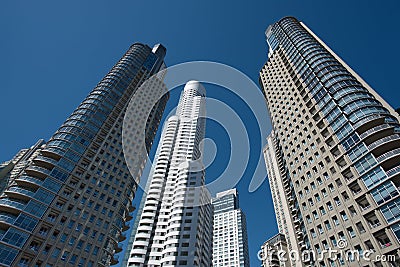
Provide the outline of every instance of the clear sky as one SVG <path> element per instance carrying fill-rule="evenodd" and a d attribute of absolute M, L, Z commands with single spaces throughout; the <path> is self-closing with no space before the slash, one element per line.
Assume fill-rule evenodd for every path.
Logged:
<path fill-rule="evenodd" d="M 400 92 L 398 84 L 400 53 L 398 49 L 400 38 L 400 23 L 398 19 L 400 5 L 399 1 L 314 1 L 310 0 L 244 1 L 102 1 L 15 1 L 2 2 L 0 10 L 0 68 L 1 88 L 0 109 L 1 119 L 0 144 L 0 161 L 8 160 L 21 148 L 31 146 L 37 139 L 49 137 L 120 57 L 133 42 L 142 42 L 151 45 L 161 42 L 167 49 L 166 62 L 169 66 L 187 61 L 204 60 L 220 62 L 239 69 L 257 83 L 259 70 L 267 59 L 267 50 L 264 33 L 267 26 L 284 16 L 294 16 L 303 21 L 394 107 L 400 107 Z M 277 231 L 267 181 L 254 193 L 248 193 L 249 178 L 254 170 L 253 161 L 238 185 L 241 206 L 247 215 L 251 266 L 260 266 L 256 253 L 263 242 Z M 226 141 L 215 125 L 207 123 L 207 136 L 216 136 L 215 143 Z M 224 145 L 217 150 L 218 164 L 207 170 L 207 175 L 211 176 L 220 170 L 222 160 L 219 155 Z M 178 94 L 174 93 L 169 104 L 169 110 L 177 101 Z M 261 143 L 258 135 L 252 145 L 260 150 Z M 232 98 L 226 97 L 227 105 L 237 104 Z M 209 95 L 215 93 L 206 86 Z M 140 198 L 135 198 L 137 206 Z M 269 120 L 266 113 L 265 120 Z"/>

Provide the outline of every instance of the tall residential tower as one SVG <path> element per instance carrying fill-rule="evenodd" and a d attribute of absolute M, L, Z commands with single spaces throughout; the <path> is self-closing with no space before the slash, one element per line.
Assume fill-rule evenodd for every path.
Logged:
<path fill-rule="evenodd" d="M 217 193 L 216 197 L 212 201 L 214 210 L 213 235 L 213 267 L 220 267 L 227 266 L 234 267 L 250 267 L 249 259 L 247 234 L 246 219 L 245 215 L 239 207 L 239 197 L 236 189 L 229 190 Z"/>
<path fill-rule="evenodd" d="M 128 262 L 128 266 L 210 266 L 212 261 L 212 210 L 210 194 L 205 187 L 204 167 L 201 160 L 202 149 L 201 143 L 205 134 L 205 100 L 206 92 L 204 87 L 198 81 L 189 81 L 184 88 L 177 108 L 176 115 L 172 116 L 166 121 L 155 158 L 154 171 L 148 176 L 151 180 L 138 224 Z"/>
<path fill-rule="evenodd" d="M 144 162 L 147 157 L 146 149 L 129 149 L 140 162 L 136 168 L 128 168 L 122 148 L 122 128 L 125 111 L 131 98 L 144 81 L 164 67 L 165 48 L 159 44 L 153 48 L 135 42 L 110 71 L 97 85 L 45 145 L 41 147 L 39 152 L 23 170 L 9 181 L 6 189 L 0 197 L 0 266 L 106 266 L 117 263 L 114 253 L 120 251 L 122 247 L 117 243 L 125 239 L 123 232 L 130 228 L 126 222 L 133 218 L 128 214 L 133 210 L 132 203 Z M 141 113 L 136 116 L 137 125 L 146 125 L 146 133 L 141 133 L 131 128 L 132 135 L 137 135 L 137 141 L 143 143 L 149 150 L 154 137 L 168 97 L 165 86 L 161 81 L 152 83 L 147 88 L 148 95 L 140 100 Z"/>
<path fill-rule="evenodd" d="M 372 258 L 376 255 L 397 255 L 397 262 L 370 262 L 362 258 L 352 261 L 344 256 L 328 259 L 314 260 L 316 266 L 399 266 L 400 232 L 400 136 L 399 115 L 378 94 L 309 29 L 303 23 L 292 17 L 286 17 L 266 29 L 266 36 L 269 47 L 269 59 L 260 72 L 260 83 L 264 91 L 273 126 L 273 134 L 269 137 L 266 149 L 266 161 L 272 186 L 279 230 L 286 235 L 288 246 L 301 250 L 308 249 L 316 251 L 318 255 L 327 248 L 338 249 L 339 239 L 345 251 L 356 251 L 360 254 L 368 250 L 373 251 Z"/>

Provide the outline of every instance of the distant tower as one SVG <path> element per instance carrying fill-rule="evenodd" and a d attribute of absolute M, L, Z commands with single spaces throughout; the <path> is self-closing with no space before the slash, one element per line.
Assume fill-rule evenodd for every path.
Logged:
<path fill-rule="evenodd" d="M 212 210 L 210 193 L 204 188 L 205 182 L 203 166 L 201 160 L 201 154 L 203 149 L 200 144 L 205 134 L 205 100 L 206 92 L 204 87 L 198 81 L 189 81 L 184 87 L 175 115 L 169 118 L 165 124 L 155 159 L 154 171 L 149 176 L 151 180 L 143 207 L 137 227 L 127 266 L 210 266 L 212 261 L 211 257 L 212 249 Z"/>
<path fill-rule="evenodd" d="M 273 132 L 268 139 L 265 155 L 279 229 L 286 236 L 288 245 L 295 249 L 316 251 L 317 255 L 330 248 L 337 249 L 339 241 L 345 245 L 344 251 L 352 250 L 360 254 L 368 250 L 374 251 L 370 258 L 380 255 L 397 255 L 396 262 L 369 262 L 361 257 L 360 261 L 348 259 L 339 255 L 336 259 L 314 259 L 314 266 L 400 266 L 399 256 L 400 246 L 400 134 L 399 115 L 379 95 L 305 25 L 292 17 L 286 17 L 268 27 L 266 31 L 266 36 L 269 47 L 269 59 L 260 72 L 259 80 L 265 95 L 273 127 Z"/>
<path fill-rule="evenodd" d="M 130 133 L 138 142 L 144 137 L 145 149 L 130 148 L 129 152 L 137 158 L 137 165 L 129 170 L 122 147 L 122 129 L 125 112 L 131 98 L 148 78 L 163 68 L 166 49 L 159 44 L 154 48 L 135 42 L 110 71 L 97 85 L 51 138 L 18 174 L 11 179 L 0 198 L 0 266 L 44 266 L 48 267 L 69 266 L 108 266 L 118 262 L 114 254 L 122 249 L 118 243 L 126 238 L 123 232 L 130 228 L 126 222 L 133 218 L 128 214 L 134 209 L 132 203 L 147 154 L 158 127 L 168 96 L 165 85 L 160 81 L 154 81 L 146 88 L 147 96 L 140 101 L 141 114 L 136 115 L 136 123 L 144 126 L 144 133 L 133 127 Z"/>
<path fill-rule="evenodd" d="M 248 243 L 246 221 L 245 215 L 239 207 L 239 201 L 238 194 L 236 189 L 232 189 L 218 193 L 212 202 L 214 208 L 213 247 L 213 267 L 220 267 L 227 266 L 234 267 L 250 267 L 248 248 Z"/>

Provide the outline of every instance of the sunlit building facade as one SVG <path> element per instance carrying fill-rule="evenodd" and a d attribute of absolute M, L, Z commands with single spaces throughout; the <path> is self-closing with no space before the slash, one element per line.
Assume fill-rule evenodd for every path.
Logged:
<path fill-rule="evenodd" d="M 270 136 L 265 150 L 269 179 L 276 179 L 270 182 L 280 231 L 285 234 L 288 245 L 299 250 L 314 250 L 318 256 L 326 249 L 338 249 L 338 242 L 345 240 L 344 251 L 356 251 L 360 254 L 367 250 L 373 252 L 371 259 L 376 255 L 397 255 L 397 262 L 369 262 L 364 259 L 352 260 L 340 255 L 336 258 L 313 259 L 304 265 L 324 266 L 399 266 L 400 206 L 400 130 L 398 114 L 359 76 L 303 23 L 292 17 L 286 17 L 266 29 L 266 37 L 269 48 L 269 59 L 260 72 L 259 80 L 264 92 L 273 126 L 273 132 Z"/>

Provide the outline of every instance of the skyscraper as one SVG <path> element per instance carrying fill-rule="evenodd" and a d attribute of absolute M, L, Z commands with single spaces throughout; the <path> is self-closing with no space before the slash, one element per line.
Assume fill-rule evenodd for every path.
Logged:
<path fill-rule="evenodd" d="M 0 266 L 106 266 L 117 263 L 114 253 L 122 249 L 117 243 L 125 238 L 123 232 L 129 228 L 126 222 L 133 218 L 129 214 L 133 209 L 131 202 L 134 196 L 147 151 L 131 148 L 130 152 L 135 154 L 141 162 L 137 167 L 128 169 L 122 149 L 122 128 L 125 111 L 131 97 L 145 80 L 164 67 L 165 48 L 157 44 L 153 49 L 144 44 L 134 43 L 110 71 L 98 84 L 44 146 L 27 167 L 11 180 L 0 198 Z M 147 88 L 147 97 L 140 100 L 142 114 L 137 114 L 136 123 L 146 125 L 146 133 L 138 133 L 132 128 L 132 135 L 137 134 L 138 143 L 145 134 L 145 146 L 149 150 L 168 97 L 168 93 L 159 99 L 167 90 L 162 83 L 152 82 Z"/>
<path fill-rule="evenodd" d="M 315 260 L 315 266 L 337 266 L 341 264 L 349 266 L 399 266 L 398 258 L 400 231 L 399 187 L 400 169 L 400 138 L 399 115 L 379 95 L 305 25 L 292 17 L 286 17 L 266 29 L 266 36 L 269 47 L 269 59 L 260 72 L 260 84 L 264 91 L 273 126 L 273 134 L 269 137 L 266 152 L 266 160 L 269 176 L 278 187 L 272 185 L 271 190 L 275 190 L 274 204 L 280 231 L 287 235 L 287 243 L 294 247 L 298 243 L 301 249 L 308 249 L 316 251 L 317 255 L 329 248 L 361 252 L 369 250 L 374 252 L 370 258 L 376 255 L 397 255 L 397 262 L 369 262 L 361 257 L 360 261 L 351 261 L 340 255 L 336 258 Z"/>
<path fill-rule="evenodd" d="M 211 257 L 212 249 L 212 213 L 211 198 L 208 190 L 204 187 L 205 183 L 204 171 L 201 159 L 202 148 L 201 143 L 205 133 L 205 100 L 206 92 L 204 87 L 198 81 L 189 81 L 183 89 L 175 115 L 170 117 L 165 124 L 155 158 L 154 170 L 149 176 L 151 180 L 138 224 L 128 262 L 128 266 L 210 266 L 212 261 Z"/>
<path fill-rule="evenodd" d="M 224 266 L 237 267 L 250 267 L 249 258 L 246 219 L 244 212 L 239 207 L 239 197 L 236 189 L 229 190 L 217 193 L 216 197 L 212 201 L 214 210 L 213 235 L 213 266 L 216 267 Z"/>

